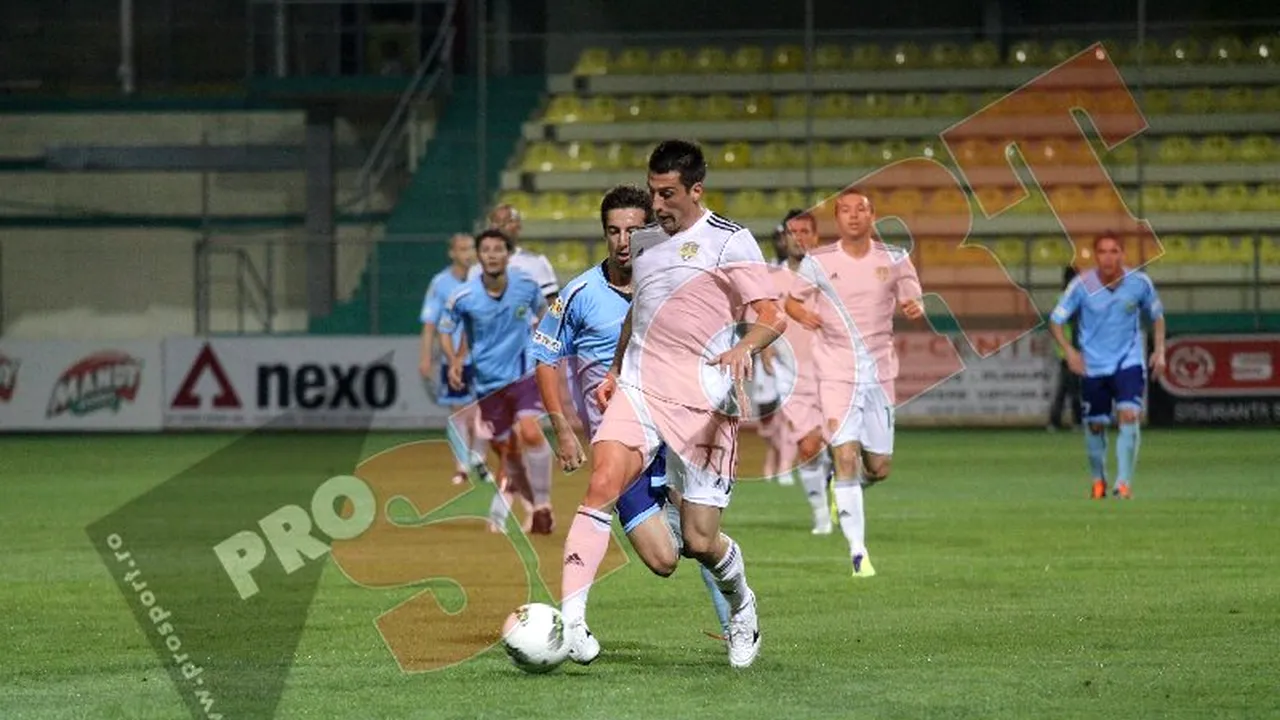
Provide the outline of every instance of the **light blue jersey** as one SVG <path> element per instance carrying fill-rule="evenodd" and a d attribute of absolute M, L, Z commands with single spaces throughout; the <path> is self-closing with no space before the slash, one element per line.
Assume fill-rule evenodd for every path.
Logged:
<path fill-rule="evenodd" d="M 575 405 L 592 435 L 599 421 L 599 413 L 593 402 L 585 401 L 603 379 L 616 354 L 621 328 L 631 302 L 631 296 L 614 288 L 608 282 L 604 262 L 578 276 L 566 285 L 542 319 L 533 336 L 533 359 L 538 363 L 553 365 L 565 358 L 569 364 L 570 378 L 574 385 Z"/>
<path fill-rule="evenodd" d="M 527 374 L 531 366 L 529 348 L 532 319 L 545 308 L 545 301 L 537 283 L 524 273 L 509 271 L 507 286 L 502 295 L 495 298 L 489 294 L 480 278 L 466 282 L 453 293 L 448 302 L 439 327 L 444 332 L 452 334 L 460 328 L 465 332 L 475 371 L 474 393 L 482 396 L 508 385 Z"/>
<path fill-rule="evenodd" d="M 450 266 L 436 274 L 432 279 L 426 292 L 420 314 L 420 322 L 425 325 L 429 323 L 439 327 L 446 306 L 451 295 L 460 287 L 466 283 L 466 279 L 460 279 L 455 276 Z M 462 326 L 457 326 L 450 335 L 455 347 L 460 343 L 463 336 Z M 470 355 L 465 361 L 470 364 Z"/>
<path fill-rule="evenodd" d="M 1111 376 L 1126 368 L 1145 365 L 1145 339 L 1142 328 L 1142 315 L 1153 321 L 1163 316 L 1162 304 L 1150 278 L 1142 271 L 1128 270 L 1114 288 L 1103 287 L 1094 269 L 1074 279 L 1068 286 L 1051 316 L 1052 323 L 1063 325 L 1079 310 L 1079 344 L 1084 360 L 1087 377 Z"/>

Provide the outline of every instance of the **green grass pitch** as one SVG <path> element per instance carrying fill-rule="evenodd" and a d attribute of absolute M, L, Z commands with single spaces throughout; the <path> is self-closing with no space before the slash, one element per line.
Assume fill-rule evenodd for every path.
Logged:
<path fill-rule="evenodd" d="M 1146 431 L 1132 501 L 1088 501 L 1082 439 L 1075 433 L 901 430 L 892 480 L 867 494 L 869 543 L 879 576 L 852 581 L 842 537 L 811 538 L 801 488 L 742 482 L 724 525 L 741 544 L 760 604 L 763 644 L 756 666 L 742 672 L 729 669 L 723 647 L 701 634 L 715 625 L 701 580 L 691 563 L 663 581 L 633 561 L 592 590 L 589 618 L 605 652 L 589 669 L 568 665 L 545 677 L 521 675 L 497 647 L 449 670 L 403 674 L 372 627 L 373 616 L 387 607 L 373 591 L 353 587 L 328 558 L 276 714 L 282 718 L 728 718 L 1176 718 L 1280 716 L 1280 457 L 1276 431 Z M 229 442 L 228 435 L 0 437 L 0 523 L 4 536 L 0 718 L 177 718 L 189 716 L 173 683 L 86 535 L 85 527 Z M 325 435 L 279 435 L 280 454 L 305 453 Z M 410 438 L 375 434 L 366 443 L 368 454 Z M 743 474 L 760 467 L 755 440 Z M 447 483 L 447 467 L 428 480 Z"/>

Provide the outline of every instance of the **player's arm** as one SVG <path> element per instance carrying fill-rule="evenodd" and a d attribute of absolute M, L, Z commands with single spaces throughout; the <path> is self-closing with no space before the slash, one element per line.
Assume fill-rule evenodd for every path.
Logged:
<path fill-rule="evenodd" d="M 1153 348 L 1149 363 L 1153 372 L 1158 375 L 1162 374 L 1166 365 L 1166 325 L 1162 303 L 1154 286 L 1149 277 L 1146 277 L 1148 289 L 1143 301 L 1144 309 L 1152 324 Z"/>
<path fill-rule="evenodd" d="M 1084 375 L 1085 369 L 1082 355 L 1066 336 L 1063 327 L 1078 310 L 1081 299 L 1080 295 L 1083 291 L 1081 281 L 1077 278 L 1070 283 L 1051 314 L 1049 327 L 1051 335 L 1055 341 L 1062 350 L 1070 370 L 1077 375 Z"/>
<path fill-rule="evenodd" d="M 778 339 L 786 327 L 786 315 L 777 302 L 772 283 L 758 245 L 750 232 L 743 230 L 735 234 L 726 245 L 721 264 L 737 305 L 748 307 L 756 316 L 755 321 L 739 341 L 726 352 L 711 360 L 709 364 L 727 368 L 734 379 L 739 381 L 751 378 L 755 356 Z"/>
<path fill-rule="evenodd" d="M 463 390 L 465 386 L 463 379 L 463 361 L 466 351 L 466 339 L 464 334 L 461 342 L 455 345 L 452 335 L 461 320 L 459 308 L 459 296 L 451 297 L 442 316 L 439 328 L 439 337 L 442 349 L 447 361 L 448 373 L 448 381 L 451 388 L 457 391 Z"/>
<path fill-rule="evenodd" d="M 809 298 L 817 294 L 816 274 L 817 270 L 815 261 L 806 256 L 800 263 L 799 271 L 788 293 L 784 296 L 782 306 L 788 316 L 810 331 L 818 331 L 821 327 L 821 321 L 817 313 L 808 309 L 805 305 Z"/>
<path fill-rule="evenodd" d="M 898 276 L 895 285 L 896 296 L 903 314 L 909 319 L 917 320 L 925 316 L 925 309 L 921 284 L 916 270 L 908 254 L 896 266 Z"/>
<path fill-rule="evenodd" d="M 434 344 L 437 323 L 441 312 L 441 304 L 437 298 L 436 285 L 434 280 L 425 295 L 423 306 L 420 315 L 420 322 L 422 322 L 419 371 L 423 378 L 430 379 L 432 375 L 432 367 Z"/>
<path fill-rule="evenodd" d="M 561 391 L 560 361 L 573 351 L 572 333 L 573 323 L 572 310 L 567 308 L 564 297 L 558 297 L 551 305 L 551 310 L 543 314 L 534 333 L 532 354 L 535 361 L 535 381 L 557 439 L 556 452 L 564 472 L 573 472 L 585 462 L 585 454 L 565 413 Z"/>
<path fill-rule="evenodd" d="M 595 400 L 600 408 L 606 408 L 616 389 L 617 379 L 621 372 L 623 360 L 628 347 L 632 332 L 632 318 L 633 306 L 629 307 L 622 325 L 614 357 L 610 367 L 604 379 L 595 391 Z"/>

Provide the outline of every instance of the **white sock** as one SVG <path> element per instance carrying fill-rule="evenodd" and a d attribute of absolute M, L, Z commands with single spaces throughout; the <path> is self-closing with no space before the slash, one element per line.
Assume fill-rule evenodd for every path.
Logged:
<path fill-rule="evenodd" d="M 708 568 L 717 586 L 729 604 L 731 614 L 736 614 L 746 605 L 752 596 L 751 592 L 746 582 L 745 569 L 741 551 L 737 543 L 725 535 L 729 547 L 726 553 L 715 566 Z"/>
<path fill-rule="evenodd" d="M 799 467 L 800 480 L 814 514 L 815 522 L 820 518 L 829 519 L 829 504 L 826 481 L 830 470 L 830 460 L 825 452 L 818 455 Z"/>
<path fill-rule="evenodd" d="M 841 529 L 849 544 L 851 557 L 866 554 L 865 537 L 865 521 L 863 491 L 860 477 L 846 479 L 836 478 L 834 485 L 834 489 L 839 521 Z"/>
<path fill-rule="evenodd" d="M 510 506 L 503 492 L 499 491 L 495 493 L 489 509 L 489 520 L 500 528 L 504 528 L 510 512 Z"/>

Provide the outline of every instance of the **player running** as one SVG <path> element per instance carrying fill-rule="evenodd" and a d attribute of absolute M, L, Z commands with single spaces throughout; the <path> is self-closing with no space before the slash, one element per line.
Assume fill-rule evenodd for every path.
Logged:
<path fill-rule="evenodd" d="M 610 189 L 601 202 L 601 219 L 609 256 L 604 262 L 573 279 L 547 311 L 534 335 L 533 357 L 537 363 L 536 376 L 541 396 L 557 437 L 556 454 L 565 473 L 575 471 L 585 460 L 584 452 L 566 415 L 560 393 L 561 377 L 556 365 L 566 364 L 575 408 L 590 438 L 599 426 L 603 412 L 591 397 L 604 380 L 616 353 L 620 333 L 632 296 L 631 234 L 648 223 L 652 213 L 649 195 L 640 187 L 625 185 Z M 675 572 L 680 551 L 677 506 L 667 502 L 666 453 L 662 451 L 617 500 L 616 509 L 624 532 L 644 563 L 656 574 L 665 577 Z M 706 569 L 701 571 L 710 591 L 722 632 L 727 632 L 729 607 Z"/>
<path fill-rule="evenodd" d="M 419 370 L 427 384 L 434 385 L 437 405 L 463 412 L 465 416 L 456 423 L 449 423 L 448 436 L 456 457 L 456 471 L 451 481 L 455 484 L 466 482 L 469 470 L 474 469 L 485 481 L 492 482 L 484 461 L 488 443 L 476 430 L 475 413 L 466 411 L 476 400 L 471 390 L 474 368 L 469 353 L 463 361 L 463 389 L 457 391 L 451 387 L 447 377 L 448 369 L 447 363 L 440 365 L 437 378 L 435 364 L 437 326 L 450 296 L 459 287 L 465 284 L 470 269 L 476 266 L 475 240 L 469 235 L 460 232 L 450 239 L 449 251 L 450 265 L 432 278 L 425 295 L 420 315 L 422 326 Z M 457 327 L 451 337 L 455 348 L 462 348 L 462 327 Z"/>
<path fill-rule="evenodd" d="M 876 574 L 866 546 L 863 485 L 885 480 L 889 476 L 894 440 L 894 382 L 898 373 L 898 360 L 894 346 L 893 324 L 895 312 L 899 307 L 910 320 L 924 317 L 920 280 L 907 252 L 873 239 L 875 215 L 870 198 L 858 188 L 847 188 L 836 197 L 835 218 L 840 241 L 815 248 L 800 266 L 804 282 L 797 285 L 785 304 L 791 317 L 819 335 L 814 357 L 823 414 L 835 462 L 834 493 L 839 523 L 849 545 L 853 577 L 864 578 Z M 844 317 L 828 317 L 804 308 L 803 303 L 823 292 L 837 299 Z M 858 362 L 844 352 L 832 352 L 831 332 L 853 325 Z"/>
<path fill-rule="evenodd" d="M 1092 499 L 1103 499 L 1107 492 L 1107 430 L 1118 414 L 1116 497 L 1131 498 L 1131 487 L 1139 446 L 1140 418 L 1146 386 L 1145 340 L 1142 328 L 1143 314 L 1151 323 L 1155 342 L 1148 365 L 1158 376 L 1165 368 L 1165 323 L 1162 304 L 1150 276 L 1141 271 L 1125 268 L 1123 241 L 1112 234 L 1101 234 L 1093 244 L 1096 268 L 1079 275 L 1069 284 L 1051 315 L 1050 329 L 1072 372 L 1082 376 L 1081 400 L 1088 459 L 1092 475 Z M 1062 328 L 1078 309 L 1080 351 L 1071 345 Z"/>
<path fill-rule="evenodd" d="M 501 204 L 494 208 L 489 217 L 490 228 L 499 230 L 511 241 L 513 249 L 510 255 L 509 266 L 528 275 L 538 284 L 540 291 L 548 304 L 552 302 L 560 289 L 557 276 L 552 265 L 544 255 L 528 251 L 519 245 L 519 237 L 522 230 L 522 222 L 520 213 L 513 205 Z M 473 269 L 468 279 L 474 279 L 480 272 L 478 268 Z"/>
<path fill-rule="evenodd" d="M 758 654 L 760 640 L 755 595 L 747 584 L 741 548 L 720 531 L 720 515 L 729 502 L 737 463 L 738 415 L 754 354 L 775 341 L 786 324 L 773 295 L 760 249 L 749 231 L 700 206 L 707 164 L 700 148 L 692 143 L 677 140 L 662 142 L 649 157 L 648 185 L 659 227 L 647 227 L 631 236 L 634 293 L 611 368 L 595 394 L 606 410 L 593 440 L 591 484 L 566 538 L 562 604 L 571 658 L 580 663 L 591 662 L 601 649 L 584 622 L 587 594 L 608 546 L 613 502 L 667 446 L 671 476 L 681 487 L 680 516 L 684 554 L 707 567 L 731 608 L 727 644 L 730 665 L 748 667 Z M 738 342 L 732 343 L 735 322 L 749 306 L 759 320 Z"/>
<path fill-rule="evenodd" d="M 451 335 L 460 326 L 474 361 L 474 390 L 478 399 L 479 421 L 503 458 L 506 478 L 491 507 L 491 529 L 502 532 L 510 507 L 503 494 L 516 489 L 532 503 L 529 531 L 536 534 L 550 534 L 555 526 L 551 508 L 551 451 L 538 423 L 543 411 L 533 377 L 527 373 L 530 336 L 530 318 L 546 308 L 537 283 L 521 272 L 507 272 L 511 243 L 499 230 L 486 230 L 477 237 L 476 246 L 484 274 L 453 292 L 440 325 L 442 343 L 448 362 L 448 380 L 454 389 L 465 388 L 463 359 Z"/>

